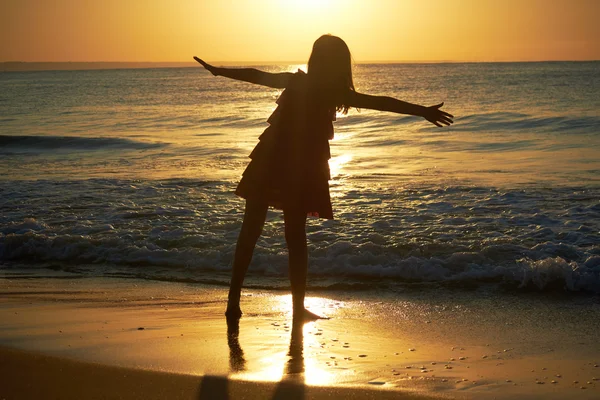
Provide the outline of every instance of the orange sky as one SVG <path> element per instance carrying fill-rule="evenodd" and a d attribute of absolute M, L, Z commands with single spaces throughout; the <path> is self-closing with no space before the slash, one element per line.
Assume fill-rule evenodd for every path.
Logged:
<path fill-rule="evenodd" d="M 600 59 L 600 0 L 279 0 L 0 0 L 0 61 L 190 61 L 193 54 L 212 61 L 305 61 L 308 57 L 312 43 L 320 34 L 329 33 L 341 36 L 349 44 L 356 62 L 379 61 L 441 61 L 580 60 Z"/>

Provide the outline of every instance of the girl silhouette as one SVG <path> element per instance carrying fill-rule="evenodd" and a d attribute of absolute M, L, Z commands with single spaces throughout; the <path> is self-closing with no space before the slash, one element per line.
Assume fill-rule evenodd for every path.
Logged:
<path fill-rule="evenodd" d="M 284 89 L 277 101 L 278 106 L 268 120 L 269 126 L 259 138 L 259 142 L 250 155 L 251 160 L 240 181 L 235 193 L 246 200 L 244 219 L 235 250 L 226 316 L 230 318 L 241 318 L 240 300 L 242 284 L 257 241 L 261 233 L 269 206 L 283 210 L 285 229 L 285 237 L 289 254 L 289 275 L 292 294 L 294 319 L 316 319 L 321 317 L 306 310 L 304 306 L 308 261 L 305 225 L 308 215 L 329 219 L 333 218 L 328 183 L 330 178 L 328 162 L 330 155 L 328 141 L 333 138 L 333 127 L 336 111 L 346 114 L 350 107 L 371 109 L 420 116 L 439 127 L 451 124 L 453 116 L 440 110 L 442 104 L 426 107 L 383 96 L 373 96 L 356 92 L 353 83 L 350 51 L 345 42 L 337 36 L 325 35 L 315 41 L 308 63 L 308 72 L 299 71 L 295 73 L 270 73 L 251 68 L 224 68 L 211 65 L 196 57 L 193 58 L 215 76 L 220 76 L 274 88 Z"/>

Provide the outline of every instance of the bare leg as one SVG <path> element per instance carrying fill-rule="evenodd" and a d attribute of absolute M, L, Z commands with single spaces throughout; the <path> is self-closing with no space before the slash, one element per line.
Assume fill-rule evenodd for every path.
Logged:
<path fill-rule="evenodd" d="M 293 311 L 293 319 L 312 320 L 322 318 L 305 309 L 304 304 L 308 263 L 307 244 L 305 225 L 306 225 L 306 212 L 293 210 L 284 210 L 285 230 L 285 236 L 287 244 L 289 256 L 289 275 L 292 293 Z"/>
<path fill-rule="evenodd" d="M 229 318 L 240 318 L 242 313 L 239 305 L 240 301 L 242 285 L 257 241 L 262 231 L 266 217 L 268 205 L 264 203 L 251 200 L 247 200 L 245 210 L 244 218 L 241 230 L 239 234 L 235 252 L 232 270 L 232 275 L 228 299 L 227 309 L 225 314 Z"/>

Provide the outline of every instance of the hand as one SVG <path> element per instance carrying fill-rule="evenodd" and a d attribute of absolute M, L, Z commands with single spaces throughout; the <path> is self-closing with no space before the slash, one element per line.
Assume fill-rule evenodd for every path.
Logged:
<path fill-rule="evenodd" d="M 453 123 L 454 116 L 446 112 L 439 110 L 445 104 L 440 102 L 440 104 L 432 106 L 427 107 L 426 106 L 422 116 L 427 120 L 437 126 L 442 128 L 442 124 L 449 126 Z"/>
<path fill-rule="evenodd" d="M 217 72 L 218 68 L 211 65 L 207 63 L 201 59 L 195 56 L 193 58 L 199 63 L 207 70 L 210 72 L 211 72 L 212 75 L 217 76 Z"/>

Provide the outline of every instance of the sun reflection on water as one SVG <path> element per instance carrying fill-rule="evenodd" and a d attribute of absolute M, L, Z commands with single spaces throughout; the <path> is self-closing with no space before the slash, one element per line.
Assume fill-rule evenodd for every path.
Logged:
<path fill-rule="evenodd" d="M 353 158 L 353 154 L 346 153 L 341 155 L 337 156 L 331 158 L 329 162 L 330 173 L 332 178 L 337 176 L 341 174 L 343 170 L 345 165 L 349 163 Z"/>
<path fill-rule="evenodd" d="M 288 66 L 288 72 L 296 72 L 299 70 L 303 70 L 301 71 L 307 72 L 307 65 L 306 63 L 304 64 L 292 64 Z"/>
<path fill-rule="evenodd" d="M 346 305 L 342 301 L 319 297 L 305 297 L 305 307 L 315 314 L 325 317 L 331 317 L 334 312 L 338 309 L 342 308 Z M 276 296 L 274 300 L 273 311 L 283 312 L 291 316 L 292 310 L 292 297 L 290 293 L 286 295 Z M 307 323 L 304 327 L 311 326 L 311 323 Z"/>
<path fill-rule="evenodd" d="M 331 373 L 321 368 L 318 360 L 317 359 L 317 352 L 321 347 L 317 336 L 313 334 L 316 329 L 315 322 L 305 323 L 303 330 L 304 368 L 304 379 L 306 384 L 325 386 L 334 382 L 334 378 Z"/>
<path fill-rule="evenodd" d="M 324 360 L 321 330 L 319 320 L 305 323 L 293 320 L 292 307 L 292 298 L 290 294 L 273 297 L 272 306 L 272 311 L 283 316 L 284 321 L 278 321 L 271 323 L 271 327 L 266 331 L 262 329 L 250 335 L 250 343 L 254 342 L 254 349 L 250 346 L 251 351 L 256 357 L 248 357 L 249 353 L 244 351 L 244 343 L 239 341 L 239 325 L 228 323 L 228 343 L 230 350 L 230 357 L 235 357 L 230 377 L 244 380 L 270 382 L 285 381 L 314 385 L 330 385 L 339 380 L 338 374 L 324 369 L 327 360 Z M 309 297 L 305 299 L 306 308 L 319 315 L 326 316 L 333 316 L 339 308 L 344 307 L 344 303 L 339 301 L 316 297 Z M 248 331 L 242 335 L 248 337 Z M 258 342 L 262 343 L 256 348 Z"/>

